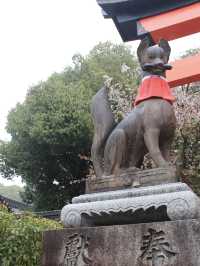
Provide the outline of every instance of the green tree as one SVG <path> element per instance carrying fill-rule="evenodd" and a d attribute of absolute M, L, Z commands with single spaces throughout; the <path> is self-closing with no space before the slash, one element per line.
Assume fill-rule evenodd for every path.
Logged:
<path fill-rule="evenodd" d="M 0 266 L 36 266 L 41 265 L 41 260 L 43 249 L 43 232 L 49 230 L 53 230 L 62 229 L 62 226 L 57 222 L 42 218 L 37 217 L 30 213 L 25 213 L 19 216 L 12 213 L 8 210 L 6 206 L 0 203 Z"/>
<path fill-rule="evenodd" d="M 70 184 L 75 179 L 80 179 L 88 173 L 88 164 L 87 160 L 82 160 L 80 156 L 89 154 L 91 142 L 91 131 L 89 119 L 88 104 L 88 96 L 84 90 L 72 86 L 68 87 L 63 85 L 58 78 L 53 77 L 47 82 L 35 87 L 30 90 L 23 104 L 19 104 L 9 113 L 7 131 L 12 135 L 12 141 L 5 143 L 1 146 L 1 152 L 5 151 L 2 165 L 5 171 L 5 167 L 10 170 L 5 172 L 10 176 L 13 169 L 13 174 L 22 176 L 22 179 L 27 182 L 26 195 L 30 192 L 29 199 L 34 202 L 37 209 L 49 209 L 58 207 L 65 201 L 69 201 L 71 197 L 81 190 L 82 191 L 80 184 Z"/>
<path fill-rule="evenodd" d="M 8 114 L 7 129 L 11 136 L 10 142 L 0 142 L 0 171 L 3 176 L 10 179 L 14 175 L 19 175 L 26 183 L 25 192 L 22 198 L 27 202 L 33 202 L 36 210 L 47 210 L 60 208 L 74 196 L 84 192 L 84 180 L 88 174 L 90 169 L 90 150 L 92 139 L 92 124 L 90 118 L 89 104 L 92 96 L 103 84 L 104 80 L 104 76 L 111 76 L 116 80 L 131 86 L 136 86 L 137 66 L 136 60 L 130 49 L 123 45 L 115 45 L 107 42 L 98 44 L 86 57 L 79 54 L 73 56 L 73 66 L 69 66 L 61 73 L 55 73 L 48 80 L 30 88 L 25 99 L 24 103 L 18 105 Z"/>

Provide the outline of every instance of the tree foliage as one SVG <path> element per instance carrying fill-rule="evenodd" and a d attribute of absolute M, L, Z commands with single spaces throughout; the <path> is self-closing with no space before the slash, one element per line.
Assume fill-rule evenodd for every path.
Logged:
<path fill-rule="evenodd" d="M 4 173 L 10 175 L 10 169 L 16 175 L 20 175 L 27 184 L 26 194 L 29 194 L 29 199 L 34 201 L 38 209 L 47 208 L 55 208 L 70 198 L 66 198 L 66 196 L 73 196 L 80 188 L 80 184 L 70 185 L 73 178 L 79 178 L 86 173 L 88 168 L 86 160 L 81 160 L 79 154 L 88 154 L 90 146 L 91 132 L 89 122 L 88 105 L 87 107 L 88 96 L 85 91 L 78 88 L 63 86 L 61 82 L 54 77 L 43 85 L 43 83 L 31 89 L 28 94 L 24 103 L 18 104 L 16 108 L 11 111 L 8 117 L 8 124 L 7 129 L 12 137 L 11 141 L 2 145 L 2 149 L 6 152 L 6 160 L 3 165 L 9 168 L 9 172 Z"/>
<path fill-rule="evenodd" d="M 25 193 L 23 195 L 24 200 L 29 203 L 33 202 L 36 210 L 48 210 L 60 208 L 74 196 L 84 192 L 84 180 L 88 174 L 90 169 L 90 150 L 92 139 L 92 123 L 91 125 L 89 106 L 92 95 L 98 91 L 103 84 L 105 76 L 111 75 L 113 79 L 129 86 L 136 83 L 137 69 L 136 59 L 131 52 L 130 48 L 123 45 L 117 45 L 107 42 L 95 46 L 89 54 L 85 56 L 79 54 L 73 55 L 73 66 L 67 66 L 63 72 L 53 74 L 48 80 L 30 88 L 27 94 L 25 101 L 11 110 L 8 116 L 7 129 L 12 139 L 8 142 L 1 142 L 0 149 L 0 171 L 3 176 L 10 179 L 14 175 L 19 175 L 26 183 Z"/>
<path fill-rule="evenodd" d="M 176 95 L 177 101 L 175 105 L 176 115 L 178 123 L 178 126 L 174 143 L 174 155 L 176 155 L 177 160 L 177 167 L 179 171 L 180 175 L 185 182 L 189 184 L 198 195 L 200 195 L 200 157 L 199 153 L 200 149 L 200 92 L 198 82 L 187 86 L 187 91 L 185 87 L 180 87 L 176 89 Z"/>

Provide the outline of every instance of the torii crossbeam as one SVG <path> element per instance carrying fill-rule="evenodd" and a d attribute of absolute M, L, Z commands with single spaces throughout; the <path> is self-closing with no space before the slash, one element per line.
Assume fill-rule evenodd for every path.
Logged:
<path fill-rule="evenodd" d="M 144 38 L 146 36 L 152 37 L 153 41 L 157 42 L 160 37 L 161 36 L 169 41 L 181 37 L 198 32 L 200 24 L 200 4 L 199 0 L 97 0 L 98 4 L 102 7 L 104 17 L 108 18 L 112 18 L 124 42 L 131 41 Z"/>

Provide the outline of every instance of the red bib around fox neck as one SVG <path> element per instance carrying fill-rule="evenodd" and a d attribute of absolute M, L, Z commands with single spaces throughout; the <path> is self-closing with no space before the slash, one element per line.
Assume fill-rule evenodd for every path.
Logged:
<path fill-rule="evenodd" d="M 166 100 L 172 103 L 175 101 L 175 97 L 172 94 L 169 86 L 167 81 L 164 77 L 160 76 L 152 75 L 150 76 L 144 77 L 140 86 L 138 90 L 138 93 L 134 103 L 135 106 L 139 104 L 141 102 L 148 99 L 153 98 L 161 98 Z"/>

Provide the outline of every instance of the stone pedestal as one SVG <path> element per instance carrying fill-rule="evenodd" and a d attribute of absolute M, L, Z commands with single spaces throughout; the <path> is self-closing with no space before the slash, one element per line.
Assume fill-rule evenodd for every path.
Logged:
<path fill-rule="evenodd" d="M 109 226 L 88 228 L 68 229 L 46 232 L 43 235 L 43 252 L 42 265 L 45 266 L 129 266 L 200 266 L 200 220 L 183 220 L 182 221 L 164 222 L 124 225 Z"/>
<path fill-rule="evenodd" d="M 44 238 L 43 266 L 200 266 L 200 200 L 186 184 L 178 182 L 174 171 L 169 169 L 160 168 L 144 171 L 139 171 L 135 169 L 130 169 L 118 177 L 103 177 L 100 179 L 90 179 L 87 183 L 87 194 L 73 198 L 72 204 L 65 205 L 61 212 L 61 220 L 67 229 L 58 231 L 44 232 Z"/>
<path fill-rule="evenodd" d="M 157 185 L 177 182 L 176 170 L 175 167 L 170 167 L 156 168 L 144 170 L 142 170 L 132 167 L 134 168 L 129 168 L 127 169 L 118 176 L 108 176 L 98 177 L 92 176 L 87 179 L 86 184 L 86 193 L 90 193 L 106 191 L 111 191 L 128 188 L 131 187 L 140 187 Z"/>
<path fill-rule="evenodd" d="M 120 190 L 95 193 L 83 195 L 73 199 L 73 203 L 65 206 L 61 212 L 61 222 L 67 227 L 92 226 L 117 225 L 126 224 L 134 224 L 138 223 L 168 221 L 188 219 L 195 219 L 200 217 L 200 200 L 186 184 L 182 183 L 168 183 L 170 184 L 159 185 L 137 188 L 131 188 Z"/>

